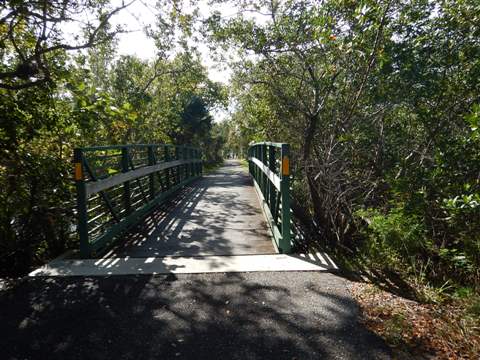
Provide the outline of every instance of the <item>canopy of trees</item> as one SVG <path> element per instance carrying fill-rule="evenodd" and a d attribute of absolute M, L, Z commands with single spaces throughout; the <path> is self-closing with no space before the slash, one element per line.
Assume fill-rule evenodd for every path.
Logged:
<path fill-rule="evenodd" d="M 232 146 L 246 147 L 249 141 L 267 140 L 290 143 L 293 148 L 295 214 L 309 231 L 310 245 L 345 251 L 349 254 L 361 252 L 369 264 L 391 270 L 407 269 L 411 276 L 420 274 L 439 284 L 452 281 L 476 283 L 480 280 L 480 157 L 479 109 L 480 91 L 480 9 L 479 1 L 359 1 L 337 0 L 317 2 L 312 0 L 276 1 L 241 1 L 241 12 L 236 18 L 224 18 L 218 13 L 209 18 L 205 31 L 222 51 L 234 52 L 232 64 L 235 70 L 231 91 L 238 106 L 230 121 Z M 261 21 L 253 21 L 251 12 L 261 16 Z"/>
<path fill-rule="evenodd" d="M 225 104 L 226 98 L 223 86 L 210 80 L 194 48 L 190 48 L 172 33 L 164 32 L 165 27 L 181 33 L 183 26 L 170 8 L 159 12 L 158 26 L 150 29 L 150 34 L 156 41 L 158 52 L 155 59 L 148 62 L 132 56 L 116 56 L 116 36 L 122 28 L 111 29 L 109 19 L 131 3 L 126 3 L 113 9 L 107 1 L 43 1 L 2 1 L 0 25 L 0 55 L 2 62 L 0 69 L 0 110 L 3 114 L 0 120 L 0 186 L 3 190 L 0 195 L 0 268 L 2 273 L 16 274 L 59 254 L 67 248 L 76 245 L 74 206 L 75 202 L 72 178 L 72 151 L 76 146 L 136 143 L 169 143 L 195 145 L 205 149 L 205 161 L 210 162 L 219 161 L 221 141 L 218 137 L 210 111 Z M 78 24 L 79 32 L 75 39 L 66 38 L 61 28 L 71 22 Z M 86 12 L 96 18 L 87 23 L 79 20 Z"/>

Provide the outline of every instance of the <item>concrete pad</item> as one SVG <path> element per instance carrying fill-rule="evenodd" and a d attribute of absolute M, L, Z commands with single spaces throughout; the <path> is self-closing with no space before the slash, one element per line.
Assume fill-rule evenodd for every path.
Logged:
<path fill-rule="evenodd" d="M 287 255 L 283 254 L 261 255 L 219 256 L 185 257 L 176 257 L 172 256 L 162 257 L 134 258 L 127 257 L 119 258 L 86 259 L 76 260 L 57 260 L 31 272 L 28 276 L 97 276 L 120 275 L 157 274 L 184 274 L 207 273 L 264 272 L 291 271 L 321 271 L 336 270 L 336 266 L 327 255 L 319 253 L 313 255 Z"/>

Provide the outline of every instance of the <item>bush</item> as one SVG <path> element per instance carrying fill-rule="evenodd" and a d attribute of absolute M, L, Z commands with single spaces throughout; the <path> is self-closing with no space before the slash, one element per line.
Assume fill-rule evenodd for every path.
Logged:
<path fill-rule="evenodd" d="M 419 256 L 430 250 L 431 244 L 427 241 L 425 227 L 420 218 L 416 216 L 405 214 L 403 208 L 396 207 L 384 214 L 375 209 L 358 210 L 355 214 L 367 224 L 363 228 L 363 233 L 365 241 L 363 245 L 363 249 L 373 261 L 380 265 L 393 269 L 400 265 L 410 262 Z"/>

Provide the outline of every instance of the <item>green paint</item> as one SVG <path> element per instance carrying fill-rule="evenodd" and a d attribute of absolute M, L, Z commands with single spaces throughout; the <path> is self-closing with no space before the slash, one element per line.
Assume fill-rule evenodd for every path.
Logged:
<path fill-rule="evenodd" d="M 107 250 L 119 237 L 125 230 L 139 222 L 155 206 L 163 202 L 181 188 L 197 178 L 201 175 L 202 164 L 195 161 L 201 157 L 201 152 L 197 149 L 191 147 L 162 144 L 144 144 L 139 145 L 125 145 L 92 147 L 75 149 L 74 154 L 75 163 L 81 163 L 90 175 L 86 180 L 84 176 L 76 181 L 77 196 L 78 228 L 81 256 L 85 258 L 95 256 Z M 91 168 L 86 158 L 87 153 L 90 158 L 96 159 L 119 158 L 122 173 L 130 172 L 136 168 L 158 164 L 154 152 L 159 148 L 164 150 L 164 163 L 172 162 L 178 159 L 191 160 L 191 163 L 179 165 L 144 176 L 141 176 L 106 189 L 90 199 L 86 195 L 86 183 L 98 180 L 95 174 L 96 168 Z M 155 178 L 165 179 L 164 185 L 157 189 Z M 92 228 L 103 229 L 100 234 L 89 233 L 89 224 Z M 112 150 L 118 152 L 113 156 L 104 154 Z M 101 164 L 93 163 L 97 166 L 102 166 Z M 174 158 L 170 157 L 174 151 Z M 115 176 L 115 172 L 109 176 Z"/>
<path fill-rule="evenodd" d="M 75 181 L 76 185 L 77 197 L 77 211 L 78 223 L 77 230 L 79 234 L 80 246 L 80 250 L 82 257 L 86 256 L 89 252 L 89 246 L 87 222 L 87 203 L 84 178 L 84 176 L 82 173 L 82 178 Z M 81 149 L 76 148 L 78 149 L 74 149 L 74 162 L 82 164 L 82 168 L 84 167 L 83 154 Z"/>
<path fill-rule="evenodd" d="M 282 240 L 279 247 L 283 253 L 291 253 L 291 221 L 290 198 L 290 176 L 281 174 L 281 179 L 281 191 L 280 189 L 282 206 L 281 215 L 281 225 Z M 289 162 L 290 153 L 288 144 L 282 144 L 281 149 L 281 159 L 287 158 Z"/>
<path fill-rule="evenodd" d="M 289 253 L 292 251 L 291 242 L 291 220 L 290 197 L 290 174 L 282 174 L 282 165 L 277 171 L 275 155 L 279 150 L 282 161 L 289 161 L 289 144 L 266 142 L 252 144 L 248 149 L 249 161 L 249 171 L 254 181 L 254 185 L 261 200 L 263 209 L 272 231 L 276 247 L 280 253 Z M 250 159 L 255 158 L 263 163 L 268 169 L 276 174 L 280 179 L 280 191 L 278 192 L 274 185 L 264 171 Z"/>
<path fill-rule="evenodd" d="M 149 175 L 149 196 L 151 200 L 155 197 L 155 174 L 153 173 Z M 148 147 L 148 165 L 154 165 L 156 164 L 154 150 L 155 152 L 155 148 L 153 146 L 149 146 L 151 147 Z"/>

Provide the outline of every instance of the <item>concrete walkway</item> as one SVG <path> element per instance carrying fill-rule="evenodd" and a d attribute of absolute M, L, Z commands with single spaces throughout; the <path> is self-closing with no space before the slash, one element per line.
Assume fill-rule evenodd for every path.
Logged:
<path fill-rule="evenodd" d="M 317 253 L 315 254 L 279 254 L 257 255 L 212 255 L 189 257 L 168 256 L 160 257 L 136 258 L 127 257 L 119 258 L 110 257 L 98 259 L 61 259 L 55 260 L 31 272 L 28 276 L 106 276 L 111 275 L 174 274 L 217 273 L 252 272 L 316 271 L 329 271 L 338 269 L 326 253 Z"/>
<path fill-rule="evenodd" d="M 127 257 L 137 258 L 171 256 L 237 255 L 254 254 L 271 254 L 275 253 L 265 219 L 261 210 L 258 198 L 247 170 L 240 165 L 239 161 L 229 159 L 221 168 L 197 181 L 185 189 L 175 202 L 159 208 L 144 220 L 127 238 L 128 245 L 116 250 L 111 256 L 116 257 Z"/>

